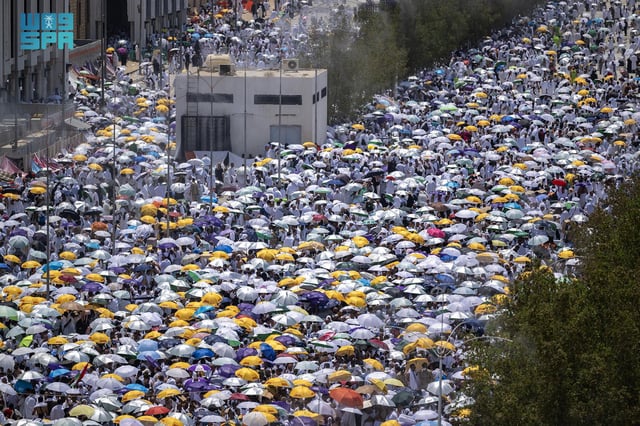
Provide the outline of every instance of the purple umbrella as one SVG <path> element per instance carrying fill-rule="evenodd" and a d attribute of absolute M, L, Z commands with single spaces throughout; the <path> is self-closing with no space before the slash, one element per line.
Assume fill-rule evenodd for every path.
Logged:
<path fill-rule="evenodd" d="M 190 391 L 200 391 L 208 389 L 210 385 L 209 381 L 205 379 L 199 378 L 201 379 L 189 379 L 185 382 L 184 386 L 185 390 Z"/>
<path fill-rule="evenodd" d="M 205 364 L 194 364 L 196 365 L 191 365 L 187 370 L 190 372 L 201 371 L 205 372 L 209 372 L 212 370 L 210 366 Z"/>
<path fill-rule="evenodd" d="M 101 292 L 104 287 L 100 284 L 96 282 L 89 282 L 81 287 L 81 291 L 86 292 Z"/>
<path fill-rule="evenodd" d="M 236 356 L 235 360 L 239 361 L 248 356 L 253 356 L 258 354 L 258 351 L 255 349 L 247 347 L 237 349 Z"/>
<path fill-rule="evenodd" d="M 217 371 L 219 375 L 226 378 L 235 376 L 235 371 L 239 369 L 240 367 L 236 365 L 231 364 L 227 364 L 220 367 L 219 367 Z"/>
<path fill-rule="evenodd" d="M 288 335 L 280 335 L 273 339 L 281 343 L 285 346 L 288 347 L 296 345 L 299 341 L 292 336 Z"/>

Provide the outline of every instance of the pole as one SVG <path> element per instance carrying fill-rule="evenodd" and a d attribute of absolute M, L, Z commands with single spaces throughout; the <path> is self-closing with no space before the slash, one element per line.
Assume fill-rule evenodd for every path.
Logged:
<path fill-rule="evenodd" d="M 113 136 L 112 140 L 113 144 L 113 184 L 112 188 L 113 196 L 112 228 L 112 256 L 115 256 L 116 252 L 115 253 L 117 221 L 116 219 L 117 205 L 116 200 L 117 196 L 116 185 L 117 166 L 116 159 L 116 120 L 114 116 L 113 129 Z"/>
<path fill-rule="evenodd" d="M 208 141 L 210 148 L 210 157 L 209 198 L 209 212 L 213 214 L 213 205 L 214 189 L 216 184 L 215 182 L 213 164 L 213 147 L 212 138 L 216 136 L 211 134 Z M 209 126 L 211 130 L 215 130 L 214 107 L 213 79 L 213 67 L 209 70 L 210 78 L 210 90 L 211 94 L 210 101 L 210 109 Z"/>
<path fill-rule="evenodd" d="M 319 144 L 317 130 L 318 132 L 318 121 L 317 123 L 318 115 L 318 105 L 320 97 L 318 91 L 318 71 L 316 67 L 315 71 L 314 94 L 315 99 L 314 114 L 315 115 L 314 122 L 314 143 Z"/>
<path fill-rule="evenodd" d="M 20 101 L 20 83 L 18 75 L 18 69 L 17 65 L 18 61 L 18 43 L 17 41 L 18 37 L 15 33 L 12 38 L 13 42 L 13 52 L 15 56 L 13 59 L 13 71 L 14 95 L 15 104 L 14 109 L 14 138 L 12 146 L 13 151 L 17 150 L 19 134 L 18 123 L 18 105 Z M 19 13 L 18 8 L 20 2 L 15 1 L 15 16 L 15 30 L 18 31 L 19 25 Z"/>
<path fill-rule="evenodd" d="M 244 119 L 244 125 L 243 134 L 244 138 L 243 143 L 244 143 L 243 150 L 243 168 L 244 176 L 243 180 L 246 187 L 248 184 L 247 161 L 247 61 L 245 58 L 244 65 Z"/>
<path fill-rule="evenodd" d="M 170 218 L 169 211 L 170 207 L 171 183 L 171 173 L 170 175 L 171 168 L 170 145 L 170 126 L 167 126 L 167 145 L 166 149 L 167 153 L 167 174 L 166 178 L 167 182 L 167 188 L 166 193 L 167 203 L 166 226 L 167 227 L 166 232 L 167 237 L 171 236 L 170 235 Z M 169 76 L 167 96 L 170 101 L 171 99 L 171 81 Z M 167 115 L 169 117 L 171 117 L 171 101 L 169 103 L 169 111 Z M 162 57 L 162 50 L 161 55 Z"/>
<path fill-rule="evenodd" d="M 139 30 L 138 55 L 138 62 L 139 66 L 138 71 L 139 74 L 142 74 L 142 70 L 141 65 L 143 56 L 142 53 L 143 52 L 142 47 L 142 24 L 143 20 L 142 19 L 142 1 L 144 0 L 139 0 L 138 8 L 139 16 L 139 25 L 138 32 Z"/>
<path fill-rule="evenodd" d="M 47 123 L 46 127 L 47 131 L 46 142 L 46 185 L 46 220 L 45 224 L 46 228 L 46 262 L 47 266 L 46 277 L 46 298 L 49 299 L 50 295 L 50 269 L 51 256 L 50 233 L 50 206 L 51 202 L 50 189 L 50 176 L 51 172 L 50 167 L 50 160 L 49 145 L 50 141 L 49 110 L 48 104 L 47 103 L 45 116 L 47 117 Z"/>
<path fill-rule="evenodd" d="M 101 55 L 102 64 L 101 71 L 101 105 L 104 109 L 105 105 L 105 92 L 106 70 L 106 55 L 107 41 L 106 36 L 107 27 L 106 23 L 107 15 L 106 9 L 107 10 L 106 0 L 102 0 L 102 35 L 101 46 L 102 50 Z"/>
<path fill-rule="evenodd" d="M 442 397 L 442 381 L 443 373 L 442 375 L 443 361 L 442 363 L 443 354 L 439 349 L 437 352 L 439 361 L 438 363 L 439 367 L 438 396 L 438 415 L 437 426 L 442 426 L 442 414 L 443 410 Z"/>
<path fill-rule="evenodd" d="M 278 180 L 277 187 L 280 188 L 281 178 L 281 159 L 282 137 L 282 56 L 280 59 L 279 82 L 279 96 L 278 119 L 278 134 L 277 165 L 277 170 Z"/>

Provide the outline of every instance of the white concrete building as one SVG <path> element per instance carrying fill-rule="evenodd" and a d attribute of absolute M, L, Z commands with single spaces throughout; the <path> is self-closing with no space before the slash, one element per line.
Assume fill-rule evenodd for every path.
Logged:
<path fill-rule="evenodd" d="M 178 157 L 184 158 L 197 151 L 228 151 L 249 157 L 264 154 L 265 145 L 273 141 L 279 141 L 285 144 L 299 144 L 309 140 L 322 145 L 326 136 L 327 114 L 327 71 L 323 69 L 297 69 L 297 62 L 285 59 L 282 70 L 235 70 L 230 65 L 220 73 L 219 68 L 213 67 L 213 72 L 202 68 L 192 71 L 191 75 L 183 74 L 176 76 L 172 90 L 176 97 Z"/>

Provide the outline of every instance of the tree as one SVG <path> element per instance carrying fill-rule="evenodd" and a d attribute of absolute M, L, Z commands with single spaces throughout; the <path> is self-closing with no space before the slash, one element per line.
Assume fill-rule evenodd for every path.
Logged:
<path fill-rule="evenodd" d="M 352 18 L 351 12 L 341 6 L 329 18 L 330 26 L 328 30 L 312 22 L 302 66 L 328 69 L 328 100 L 330 121 L 336 123 L 355 118 L 361 109 L 373 96 L 391 88 L 399 81 L 421 69 L 449 60 L 452 51 L 476 43 L 496 29 L 508 23 L 519 14 L 525 14 L 542 1 L 525 2 L 521 0 L 454 0 L 445 2 L 438 0 L 388 0 L 379 2 L 379 6 L 363 5 Z"/>
<path fill-rule="evenodd" d="M 476 346 L 471 358 L 491 374 L 469 382 L 466 392 L 475 399 L 471 422 L 478 425 L 632 424 L 639 415 L 640 375 L 640 291 L 637 278 L 640 266 L 640 234 L 635 223 L 640 214 L 640 179 L 634 178 L 612 191 L 605 205 L 594 213 L 586 224 L 573 232 L 572 237 L 582 265 L 576 278 L 559 278 L 546 266 L 535 265 L 514 283 L 504 312 L 486 333 L 512 339 L 510 343 Z"/>

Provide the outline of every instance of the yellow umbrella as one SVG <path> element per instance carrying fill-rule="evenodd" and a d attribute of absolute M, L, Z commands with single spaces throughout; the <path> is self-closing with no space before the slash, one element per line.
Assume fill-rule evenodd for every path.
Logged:
<path fill-rule="evenodd" d="M 71 158 L 76 162 L 82 162 L 87 161 L 87 159 L 86 155 L 82 154 L 76 154 Z"/>
<path fill-rule="evenodd" d="M 279 387 L 291 387 L 291 383 L 289 383 L 286 379 L 279 377 L 273 377 L 264 382 L 265 387 L 266 386 Z"/>
<path fill-rule="evenodd" d="M 187 308 L 184 308 L 177 310 L 174 314 L 175 317 L 182 320 L 188 320 L 192 318 L 195 312 L 195 309 Z"/>
<path fill-rule="evenodd" d="M 109 342 L 111 338 L 107 335 L 103 333 L 99 332 L 95 332 L 89 336 L 89 339 L 94 342 L 98 344 L 105 344 Z"/>
<path fill-rule="evenodd" d="M 16 286 L 7 286 L 1 291 L 4 293 L 12 296 L 16 296 L 20 295 L 23 291 L 20 287 Z"/>
<path fill-rule="evenodd" d="M 354 356 L 355 354 L 355 347 L 351 345 L 347 345 L 340 347 L 335 353 L 336 356 Z"/>
<path fill-rule="evenodd" d="M 145 215 L 140 218 L 141 223 L 142 222 L 148 224 L 155 224 L 157 221 L 155 217 L 149 215 Z"/>
<path fill-rule="evenodd" d="M 296 260 L 295 259 L 291 254 L 287 253 L 278 253 L 275 257 L 274 259 L 277 260 L 285 262 L 293 262 Z"/>
<path fill-rule="evenodd" d="M 558 253 L 558 257 L 561 259 L 570 259 L 575 257 L 575 255 L 573 251 L 571 250 L 563 250 Z"/>
<path fill-rule="evenodd" d="M 11 254 L 10 254 L 3 256 L 3 258 L 6 262 L 18 263 L 21 263 L 21 259 L 17 257 L 18 256 Z"/>
<path fill-rule="evenodd" d="M 497 307 L 495 305 L 487 303 L 484 303 L 479 305 L 475 308 L 474 313 L 478 315 L 483 315 L 495 313 L 497 311 Z"/>
<path fill-rule="evenodd" d="M 516 263 L 530 263 L 531 261 L 531 259 L 529 257 L 525 256 L 519 256 L 512 260 Z"/>
<path fill-rule="evenodd" d="M 260 380 L 260 376 L 258 372 L 257 371 L 250 368 L 241 368 L 237 370 L 236 369 L 235 376 L 239 378 L 240 378 L 249 382 L 254 382 Z"/>
<path fill-rule="evenodd" d="M 65 337 L 59 336 L 55 336 L 50 338 L 49 338 L 47 342 L 50 345 L 63 345 L 68 343 L 68 341 Z"/>
<path fill-rule="evenodd" d="M 262 364 L 263 362 L 261 358 L 257 356 L 253 355 L 245 357 L 240 361 L 240 365 L 245 366 L 258 366 Z"/>
<path fill-rule="evenodd" d="M 101 376 L 101 378 L 105 378 L 106 379 L 111 378 L 116 380 L 120 382 L 124 382 L 124 380 L 120 375 L 113 373 L 109 373 Z"/>
<path fill-rule="evenodd" d="M 77 257 L 75 253 L 68 251 L 63 251 L 58 255 L 60 259 L 72 261 L 77 259 Z"/>
<path fill-rule="evenodd" d="M 365 128 L 364 125 L 360 124 L 361 123 L 356 123 L 351 126 L 353 129 L 362 131 L 366 129 Z"/>
<path fill-rule="evenodd" d="M 369 240 L 366 238 L 362 236 L 357 236 L 352 238 L 353 243 L 359 248 L 361 248 L 366 246 L 369 244 Z"/>
<path fill-rule="evenodd" d="M 69 411 L 69 415 L 73 417 L 77 417 L 81 416 L 90 417 L 95 413 L 95 408 L 85 404 L 81 404 L 74 407 L 70 410 Z"/>
<path fill-rule="evenodd" d="M 451 351 L 455 351 L 455 346 L 450 342 L 440 340 L 442 341 L 438 341 L 434 342 L 434 345 L 437 347 L 447 350 Z"/>
<path fill-rule="evenodd" d="M 329 374 L 327 378 L 328 382 L 334 382 L 347 381 L 351 380 L 352 376 L 350 372 L 346 370 L 339 370 L 337 371 Z"/>
<path fill-rule="evenodd" d="M 387 385 L 392 386 L 404 387 L 405 385 L 403 382 L 396 378 L 388 378 L 383 380 L 383 383 Z"/>
<path fill-rule="evenodd" d="M 378 371 L 384 371 L 384 367 L 381 362 L 375 359 L 371 358 L 365 358 L 367 359 L 363 359 L 363 362 L 369 365 L 374 369 Z"/>
<path fill-rule="evenodd" d="M 427 331 L 427 327 L 425 324 L 419 323 L 411 323 L 405 328 L 405 332 L 411 332 L 426 333 Z"/>
<path fill-rule="evenodd" d="M 174 417 L 166 417 L 161 419 L 159 423 L 160 423 L 166 426 L 184 426 L 184 423 L 180 420 Z"/>
<path fill-rule="evenodd" d="M 312 390 L 309 388 L 305 386 L 294 386 L 296 387 L 292 388 L 289 395 L 293 398 L 300 399 L 304 399 L 311 398 L 315 397 L 316 393 Z"/>
<path fill-rule="evenodd" d="M 89 368 L 93 365 L 90 363 L 86 362 L 82 361 L 84 362 L 79 362 L 73 365 L 71 368 L 72 371 L 80 371 L 84 370 L 85 367 Z"/>
<path fill-rule="evenodd" d="M 170 388 L 160 391 L 156 396 L 156 398 L 161 399 L 180 395 L 183 393 L 178 389 Z"/>
<path fill-rule="evenodd" d="M 133 169 L 129 168 L 125 168 L 120 171 L 121 176 L 122 175 L 131 175 L 135 174 L 135 171 Z"/>
<path fill-rule="evenodd" d="M 32 260 L 30 260 L 30 261 L 23 262 L 21 266 L 23 269 L 27 269 L 38 268 L 42 266 L 39 262 Z"/>
<path fill-rule="evenodd" d="M 175 301 L 164 301 L 158 304 L 158 306 L 162 308 L 174 310 L 176 310 L 181 309 Z"/>
<path fill-rule="evenodd" d="M 40 195 L 46 193 L 46 188 L 38 186 L 34 187 L 31 187 L 29 190 L 30 193 L 36 195 Z"/>
<path fill-rule="evenodd" d="M 102 283 L 104 283 L 105 279 L 102 275 L 95 273 L 89 273 L 91 274 L 87 274 L 85 277 L 87 280 Z"/>

